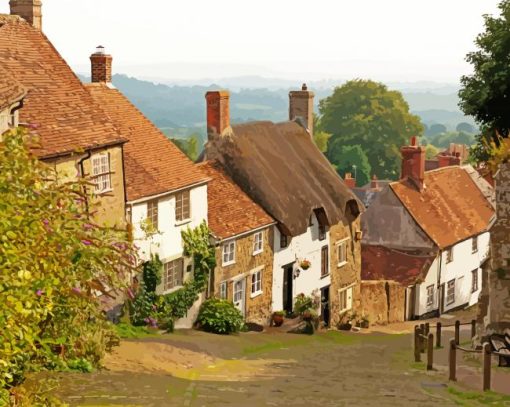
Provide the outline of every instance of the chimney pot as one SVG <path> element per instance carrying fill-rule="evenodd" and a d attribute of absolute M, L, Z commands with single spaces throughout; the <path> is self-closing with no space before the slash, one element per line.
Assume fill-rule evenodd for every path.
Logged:
<path fill-rule="evenodd" d="M 42 31 L 42 0 L 10 0 L 10 14 L 20 16 L 38 30 Z"/>
<path fill-rule="evenodd" d="M 306 83 L 303 83 L 302 87 L 302 91 L 307 91 L 308 89 Z"/>

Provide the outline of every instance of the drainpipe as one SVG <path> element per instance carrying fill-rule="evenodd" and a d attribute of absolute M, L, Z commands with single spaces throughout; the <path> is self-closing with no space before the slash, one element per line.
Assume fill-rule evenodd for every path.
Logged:
<path fill-rule="evenodd" d="M 78 164 L 80 171 L 81 176 L 84 177 L 85 173 L 83 163 L 85 160 L 90 159 L 91 155 L 91 151 L 89 150 L 88 150 L 86 155 L 79 160 Z M 88 216 L 89 214 L 89 207 L 87 195 L 87 188 L 85 184 L 83 187 L 83 191 L 85 195 L 85 200 L 86 212 Z"/>

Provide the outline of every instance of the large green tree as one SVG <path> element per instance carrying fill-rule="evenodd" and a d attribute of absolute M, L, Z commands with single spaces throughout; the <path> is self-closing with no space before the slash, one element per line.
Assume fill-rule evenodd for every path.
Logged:
<path fill-rule="evenodd" d="M 472 151 L 479 160 L 487 159 L 490 148 L 490 140 L 497 140 L 497 135 L 508 137 L 510 125 L 510 0 L 504 0 L 498 5 L 502 13 L 498 16 L 484 15 L 485 31 L 477 36 L 475 42 L 477 50 L 468 54 L 466 60 L 473 66 L 473 74 L 461 77 L 462 88 L 459 93 L 460 99 L 460 106 L 465 114 L 474 116 L 478 124 L 484 128 L 483 135 L 478 138 L 478 146 Z"/>
<path fill-rule="evenodd" d="M 359 145 L 366 155 L 373 173 L 380 179 L 397 179 L 400 172 L 400 147 L 408 143 L 410 137 L 414 135 L 420 136 L 424 128 L 419 118 L 409 112 L 409 106 L 399 91 L 391 91 L 383 84 L 367 80 L 353 80 L 335 89 L 332 95 L 320 101 L 319 109 L 321 114 L 320 121 L 320 129 L 332 135 L 328 143 L 328 157 L 335 162 L 341 162 L 343 157 L 334 157 L 329 146 L 342 145 Z"/>
<path fill-rule="evenodd" d="M 343 145 L 342 140 L 337 139 L 329 145 L 328 154 L 328 158 L 335 167 L 339 175 L 343 178 L 345 178 L 346 173 L 351 173 L 356 179 L 356 186 L 362 186 L 368 183 L 371 178 L 371 168 L 366 155 L 359 145 L 350 146 L 346 145 Z"/>

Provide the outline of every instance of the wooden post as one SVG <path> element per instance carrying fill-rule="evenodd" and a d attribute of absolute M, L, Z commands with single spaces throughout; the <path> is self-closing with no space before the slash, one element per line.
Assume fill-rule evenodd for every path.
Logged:
<path fill-rule="evenodd" d="M 434 338 L 432 333 L 429 333 L 428 336 L 428 343 L 427 362 L 427 370 L 432 370 L 433 368 L 433 356 Z"/>
<path fill-rule="evenodd" d="M 425 335 L 428 335 L 430 331 L 430 325 L 427 321 L 427 323 L 425 323 Z"/>
<path fill-rule="evenodd" d="M 476 335 L 476 320 L 472 320 L 471 323 L 471 338 L 474 338 Z"/>
<path fill-rule="evenodd" d="M 492 352 L 490 344 L 486 342 L 483 346 L 483 391 L 489 391 L 491 386 L 491 356 Z"/>
<path fill-rule="evenodd" d="M 458 319 L 455 323 L 455 339 L 456 345 L 459 345 L 460 343 L 460 322 Z"/>
<path fill-rule="evenodd" d="M 425 340 L 423 336 L 425 333 L 425 324 L 423 323 L 421 324 L 420 325 L 420 351 L 421 353 L 425 353 Z"/>
<path fill-rule="evenodd" d="M 420 350 L 420 328 L 417 326 L 415 326 L 414 335 L 414 350 L 415 362 L 419 362 L 421 361 Z"/>
<path fill-rule="evenodd" d="M 457 345 L 456 344 L 455 339 L 452 338 L 450 341 L 449 356 L 449 380 L 452 381 L 456 381 L 456 349 Z"/>
<path fill-rule="evenodd" d="M 441 330 L 442 326 L 441 322 L 437 322 L 436 327 L 436 347 L 441 347 Z"/>

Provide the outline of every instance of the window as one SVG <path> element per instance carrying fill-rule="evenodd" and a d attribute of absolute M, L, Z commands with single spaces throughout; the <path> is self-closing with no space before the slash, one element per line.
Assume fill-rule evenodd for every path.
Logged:
<path fill-rule="evenodd" d="M 254 234 L 253 251 L 253 255 L 261 253 L 263 250 L 263 232 L 258 232 Z"/>
<path fill-rule="evenodd" d="M 447 249 L 446 254 L 446 263 L 449 263 L 453 261 L 453 247 L 451 247 Z"/>
<path fill-rule="evenodd" d="M 171 289 L 182 285 L 183 281 L 183 259 L 181 258 L 176 260 L 171 261 L 164 264 L 164 271 L 163 276 L 164 290 L 166 291 Z"/>
<path fill-rule="evenodd" d="M 175 197 L 176 201 L 175 208 L 175 213 L 176 221 L 179 222 L 187 220 L 191 218 L 190 207 L 190 190 L 179 193 L 177 193 Z"/>
<path fill-rule="evenodd" d="M 321 277 L 327 276 L 329 273 L 329 253 L 328 246 L 324 246 L 321 250 Z"/>
<path fill-rule="evenodd" d="M 339 290 L 339 300 L 340 312 L 343 312 L 351 309 L 352 307 L 352 287 L 347 288 L 342 290 Z"/>
<path fill-rule="evenodd" d="M 433 306 L 434 300 L 434 285 L 431 285 L 427 287 L 427 305 L 428 307 Z"/>
<path fill-rule="evenodd" d="M 102 193 L 112 190 L 111 185 L 110 162 L 109 156 L 108 152 L 103 154 L 97 154 L 92 157 L 92 175 L 94 179 L 95 185 L 95 193 Z"/>
<path fill-rule="evenodd" d="M 347 262 L 347 240 L 345 240 L 338 243 L 337 244 L 338 264 L 339 267 L 345 265 Z"/>
<path fill-rule="evenodd" d="M 478 252 L 478 237 L 476 236 L 472 238 L 472 253 L 474 253 Z"/>
<path fill-rule="evenodd" d="M 448 282 L 447 287 L 447 303 L 448 305 L 454 303 L 455 301 L 455 280 L 452 280 Z"/>
<path fill-rule="evenodd" d="M 476 269 L 471 272 L 472 276 L 472 293 L 478 291 L 478 269 Z"/>
<path fill-rule="evenodd" d="M 229 265 L 235 263 L 235 252 L 236 246 L 235 241 L 231 241 L 223 244 L 223 266 Z"/>
<path fill-rule="evenodd" d="M 254 272 L 251 276 L 251 297 L 257 296 L 258 295 L 262 293 L 262 270 L 261 270 Z"/>
<path fill-rule="evenodd" d="M 233 302 L 236 303 L 237 303 L 243 300 L 244 289 L 243 288 L 243 281 L 242 279 L 237 281 L 234 284 L 234 295 Z"/>
<path fill-rule="evenodd" d="M 154 201 L 149 201 L 147 204 L 147 218 L 151 223 L 152 226 L 156 229 L 158 229 L 158 201 L 156 200 L 152 200 Z"/>
<path fill-rule="evenodd" d="M 288 236 L 282 233 L 280 235 L 280 247 L 283 248 L 289 247 L 288 246 Z"/>
<path fill-rule="evenodd" d="M 221 300 L 222 299 L 227 299 L 227 295 L 228 283 L 225 281 L 220 284 L 219 295 Z"/>
<path fill-rule="evenodd" d="M 326 226 L 324 225 L 319 225 L 319 240 L 321 240 L 321 241 L 326 239 Z"/>

